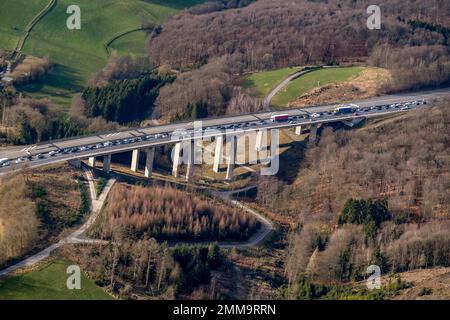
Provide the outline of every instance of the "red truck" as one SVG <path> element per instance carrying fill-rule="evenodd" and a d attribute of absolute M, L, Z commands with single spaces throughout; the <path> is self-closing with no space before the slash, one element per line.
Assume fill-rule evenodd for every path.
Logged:
<path fill-rule="evenodd" d="M 274 122 L 284 122 L 289 120 L 289 115 L 287 114 L 281 114 L 279 115 L 272 115 L 271 117 L 271 121 Z"/>

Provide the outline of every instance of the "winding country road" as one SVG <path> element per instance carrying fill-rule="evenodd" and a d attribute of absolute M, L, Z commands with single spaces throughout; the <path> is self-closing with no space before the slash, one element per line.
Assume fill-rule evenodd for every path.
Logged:
<path fill-rule="evenodd" d="M 226 201 L 242 209 L 248 213 L 254 216 L 261 224 L 260 229 L 245 242 L 237 242 L 219 243 L 218 245 L 222 248 L 243 248 L 254 247 L 259 245 L 271 234 L 274 229 L 273 223 L 268 219 L 256 211 L 252 209 L 240 202 L 232 199 L 233 195 L 245 192 L 256 188 L 256 186 L 250 186 L 241 189 L 230 191 L 217 191 L 213 193 L 225 201 Z"/>
<path fill-rule="evenodd" d="M 116 181 L 115 179 L 110 179 L 107 183 L 99 197 L 97 199 L 93 176 L 90 170 L 83 168 L 84 171 L 87 178 L 91 195 L 91 212 L 88 219 L 81 227 L 65 238 L 28 258 L 9 267 L 0 271 L 0 277 L 7 275 L 19 269 L 23 268 L 30 267 L 50 256 L 51 253 L 55 250 L 66 244 L 89 243 L 103 243 L 105 241 L 88 239 L 84 238 L 83 235 L 87 229 L 91 227 L 100 213 L 107 196 Z"/>
<path fill-rule="evenodd" d="M 49 257 L 52 252 L 66 244 L 78 244 L 82 243 L 89 244 L 104 244 L 108 242 L 104 240 L 86 238 L 84 234 L 94 223 L 98 217 L 109 193 L 116 181 L 114 178 L 109 179 L 107 183 L 99 197 L 96 194 L 94 180 L 91 170 L 83 168 L 88 181 L 91 199 L 91 212 L 87 221 L 78 229 L 65 238 L 41 251 L 7 268 L 0 271 L 0 277 L 5 276 L 19 269 L 30 267 Z M 218 243 L 219 247 L 224 248 L 245 248 L 258 246 L 269 236 L 274 229 L 272 222 L 256 211 L 250 208 L 238 201 L 232 199 L 233 195 L 251 190 L 256 186 L 251 186 L 232 191 L 214 191 L 213 194 L 254 216 L 262 224 L 257 232 L 245 242 L 228 242 Z"/>
<path fill-rule="evenodd" d="M 296 79 L 301 76 L 315 70 L 316 69 L 302 69 L 292 74 L 285 79 L 279 84 L 264 98 L 263 103 L 263 110 L 266 111 L 271 111 L 270 104 L 271 100 L 285 87 L 293 80 Z"/>

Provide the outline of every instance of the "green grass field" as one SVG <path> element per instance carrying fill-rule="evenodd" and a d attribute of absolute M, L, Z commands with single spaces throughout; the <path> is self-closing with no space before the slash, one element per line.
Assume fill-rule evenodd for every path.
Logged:
<path fill-rule="evenodd" d="M 108 56 L 105 44 L 116 35 L 140 27 L 143 21 L 161 23 L 167 16 L 177 13 L 180 9 L 205 1 L 197 0 L 188 0 L 184 1 L 176 0 L 153 1 L 133 0 L 58 0 L 57 5 L 35 27 L 26 41 L 23 49 L 24 53 L 40 57 L 47 56 L 56 64 L 54 71 L 48 76 L 44 82 L 27 86 L 20 89 L 29 95 L 38 98 L 48 97 L 64 106 L 69 106 L 75 92 L 80 91 L 85 84 L 87 79 L 106 64 Z M 21 31 L 32 18 L 47 4 L 47 0 L 30 1 L 26 0 L 2 0 L 0 6 L 0 13 L 9 12 L 0 22 L 0 48 L 13 49 Z M 129 34 L 113 43 L 113 48 L 117 48 L 119 53 L 144 54 L 145 34 L 137 32 Z M 76 4 L 81 8 L 81 30 L 69 30 L 66 26 L 66 21 L 69 16 L 66 12 L 67 6 Z"/>
<path fill-rule="evenodd" d="M 146 31 L 134 31 L 136 32 L 129 33 L 113 41 L 110 46 L 110 49 L 116 50 L 119 55 L 124 55 L 129 54 L 133 56 L 145 56 L 145 50 L 144 45 L 146 38 Z"/>
<path fill-rule="evenodd" d="M 1 15 L 0 24 L 0 48 L 14 49 L 19 38 L 26 26 L 38 12 L 44 8 L 49 1 L 47 0 L 35 0 L 31 1 L 21 0 L 2 0 L 0 3 L 0 11 Z"/>
<path fill-rule="evenodd" d="M 331 83 L 337 83 L 345 81 L 357 76 L 363 71 L 363 67 L 345 67 L 341 68 L 330 68 L 314 71 L 298 78 L 292 81 L 280 92 L 275 96 L 270 105 L 281 107 L 287 106 L 289 102 L 293 101 L 297 98 L 315 87 Z"/>
<path fill-rule="evenodd" d="M 36 270 L 21 275 L 9 277 L 0 281 L 0 300 L 110 300 L 114 299 L 90 280 L 83 275 L 81 281 L 81 290 L 67 290 L 66 283 L 68 277 L 66 270 L 70 263 L 58 260 L 60 261 L 54 261 Z"/>
<path fill-rule="evenodd" d="M 254 73 L 247 77 L 244 83 L 244 87 L 249 88 L 254 88 L 259 97 L 264 97 L 271 92 L 270 91 L 276 87 L 280 82 L 291 74 L 302 68 L 298 67 L 296 68 L 285 68 L 269 71 L 260 72 Z"/>

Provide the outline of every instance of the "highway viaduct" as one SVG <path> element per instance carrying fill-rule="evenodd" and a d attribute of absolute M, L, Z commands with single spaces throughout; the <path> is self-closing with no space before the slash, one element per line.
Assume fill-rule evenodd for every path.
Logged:
<path fill-rule="evenodd" d="M 301 134 L 305 127 L 310 128 L 310 139 L 315 139 L 318 126 L 329 123 L 342 122 L 352 127 L 354 122 L 363 119 L 408 112 L 415 109 L 424 108 L 433 104 L 436 99 L 450 95 L 450 88 L 437 90 L 425 91 L 412 94 L 407 94 L 379 97 L 356 102 L 361 108 L 358 112 L 351 114 L 334 114 L 330 112 L 334 106 L 323 106 L 300 109 L 283 110 L 277 114 L 289 114 L 290 120 L 286 122 L 271 122 L 272 113 L 267 112 L 203 120 L 200 128 L 198 122 L 188 122 L 142 128 L 129 129 L 121 131 L 48 142 L 32 146 L 8 148 L 0 150 L 0 158 L 9 158 L 10 166 L 0 168 L 0 175 L 26 167 L 34 168 L 65 161 L 69 161 L 74 164 L 81 164 L 81 160 L 88 159 L 88 163 L 93 167 L 98 158 L 103 158 L 103 170 L 107 172 L 111 171 L 111 155 L 126 152 L 132 152 L 131 170 L 137 172 L 141 153 L 145 153 L 146 157 L 144 176 L 150 178 L 152 174 L 156 147 L 167 145 L 173 145 L 173 162 L 172 173 L 176 178 L 179 174 L 179 168 L 181 164 L 186 164 L 186 180 L 191 181 L 194 164 L 201 164 L 197 160 L 201 147 L 201 141 L 210 141 L 216 144 L 211 153 L 213 170 L 219 173 L 220 165 L 225 163 L 227 168 L 226 180 L 232 178 L 238 152 L 238 148 L 245 144 L 246 137 L 250 137 L 249 144 L 257 151 L 264 149 L 264 141 L 268 141 L 268 131 L 273 136 L 278 136 L 278 130 L 295 128 L 295 134 Z M 274 143 L 269 143 L 270 151 L 269 159 L 273 159 L 276 155 L 278 146 Z M 407 108 L 403 108 L 404 103 L 423 100 L 427 101 L 426 105 L 412 105 Z M 18 158 L 34 157 L 31 161 L 26 160 L 16 164 Z M 313 113 L 321 113 L 320 117 L 313 117 Z M 76 149 L 76 151 L 64 153 L 67 149 Z M 227 155 L 224 157 L 224 148 L 227 148 Z M 394 104 L 401 104 L 395 108 Z"/>

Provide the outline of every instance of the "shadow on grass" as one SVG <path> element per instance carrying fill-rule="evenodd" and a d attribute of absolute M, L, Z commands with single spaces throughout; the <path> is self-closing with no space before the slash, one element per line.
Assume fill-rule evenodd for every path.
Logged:
<path fill-rule="evenodd" d="M 146 2 L 163 6 L 179 10 L 199 4 L 210 1 L 211 0 L 160 0 L 145 0 L 145 3 Z"/>
<path fill-rule="evenodd" d="M 82 85 L 76 83 L 80 77 L 80 76 L 76 70 L 70 67 L 59 64 L 56 64 L 51 72 L 47 75 L 42 80 L 38 81 L 18 87 L 18 90 L 31 94 L 38 94 L 54 96 L 67 96 L 80 91 L 84 88 Z"/>

